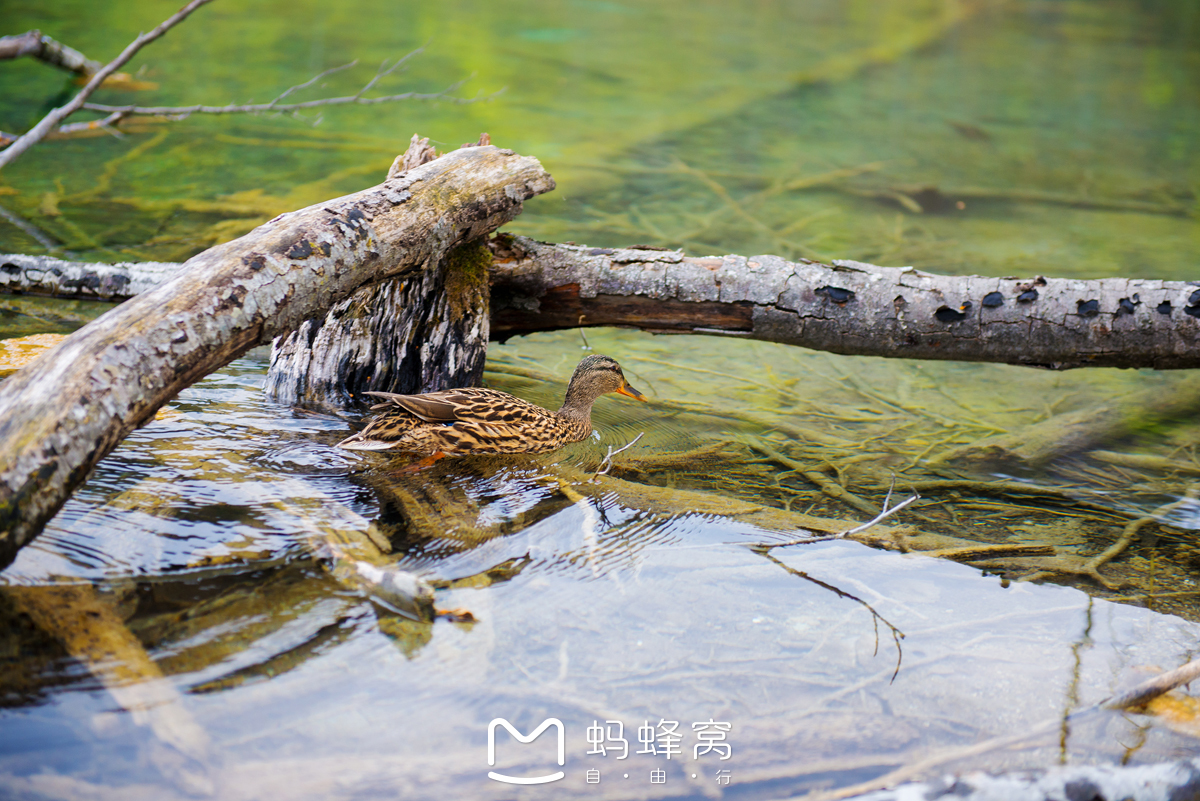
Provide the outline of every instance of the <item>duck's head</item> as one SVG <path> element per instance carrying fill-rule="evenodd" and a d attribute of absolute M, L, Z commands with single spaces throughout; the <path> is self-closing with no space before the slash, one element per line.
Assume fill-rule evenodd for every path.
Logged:
<path fill-rule="evenodd" d="M 568 386 L 564 407 L 589 407 L 600 395 L 613 392 L 643 401 L 647 401 L 646 397 L 627 382 L 619 364 L 612 358 L 597 354 L 593 354 L 584 358 L 576 368 Z"/>

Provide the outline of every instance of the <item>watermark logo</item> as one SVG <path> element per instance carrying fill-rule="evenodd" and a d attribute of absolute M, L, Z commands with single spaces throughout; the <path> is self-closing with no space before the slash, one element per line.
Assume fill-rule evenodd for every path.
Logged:
<path fill-rule="evenodd" d="M 559 767 L 565 765 L 565 729 L 563 724 L 558 718 L 550 718 L 545 720 L 527 736 L 521 734 L 510 722 L 503 718 L 495 718 L 488 725 L 488 766 L 495 767 L 495 734 L 497 726 L 503 726 L 518 742 L 527 744 L 533 741 L 549 728 L 554 726 L 557 730 L 557 759 Z M 526 778 L 510 776 L 493 771 L 488 772 L 489 779 L 510 784 L 527 785 L 544 784 L 562 779 L 566 774 L 561 770 L 551 774 Z"/>

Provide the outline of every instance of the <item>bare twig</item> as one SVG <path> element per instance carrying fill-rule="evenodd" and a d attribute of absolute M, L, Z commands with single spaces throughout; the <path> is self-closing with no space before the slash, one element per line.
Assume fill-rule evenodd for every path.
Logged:
<path fill-rule="evenodd" d="M 878 633 L 878 624 L 881 620 L 890 630 L 897 650 L 897 661 L 889 683 L 893 682 L 898 675 L 902 662 L 902 647 L 901 642 L 906 636 L 901 630 L 877 612 L 867 601 L 830 584 L 815 578 L 802 571 L 788 565 L 770 553 L 770 547 L 765 548 L 754 548 L 755 551 L 791 574 L 804 579 L 833 592 L 840 597 L 855 601 L 868 610 L 873 618 L 875 629 L 875 654 L 878 653 L 879 640 Z"/>
<path fill-rule="evenodd" d="M 103 104 L 87 103 L 82 107 L 88 110 L 116 114 L 148 116 L 168 116 L 180 119 L 196 114 L 237 114 L 292 113 L 320 107 L 342 105 L 367 105 L 411 99 L 424 100 L 446 99 L 455 103 L 464 104 L 489 99 L 495 95 L 473 98 L 447 97 L 466 83 L 467 79 L 456 82 L 439 92 L 427 93 L 410 92 L 374 97 L 364 96 L 382 79 L 392 74 L 414 57 L 424 52 L 426 46 L 421 46 L 402 57 L 389 67 L 385 61 L 370 80 L 353 95 L 318 99 L 296 103 L 281 103 L 284 99 L 296 92 L 310 87 L 327 76 L 357 66 L 357 60 L 322 72 L 305 82 L 291 87 L 268 103 L 254 104 L 230 104 L 222 106 L 195 105 L 189 106 L 112 106 Z"/>
<path fill-rule="evenodd" d="M 775 543 L 760 543 L 754 546 L 768 549 L 772 548 L 826 541 L 845 538 L 863 532 L 902 510 L 921 498 L 921 496 L 915 494 L 893 507 L 887 507 L 891 497 L 890 489 L 881 512 L 868 522 L 844 531 L 828 534 L 818 534 Z"/>
<path fill-rule="evenodd" d="M 1194 660 L 1178 668 L 1159 675 L 1134 687 L 1128 691 L 1111 697 L 1097 705 L 1109 709 L 1130 709 L 1140 707 L 1157 697 L 1182 685 L 1187 684 L 1200 677 L 1200 660 Z"/>
<path fill-rule="evenodd" d="M 124 112 L 115 112 L 104 118 L 83 123 L 73 123 L 60 126 L 54 133 L 58 134 L 67 135 L 94 130 L 104 130 L 119 138 L 125 135 L 114 127 L 120 120 L 127 116 Z"/>
<path fill-rule="evenodd" d="M 143 116 L 169 116 L 182 119 L 193 114 L 234 114 L 291 113 L 319 107 L 356 104 L 368 105 L 412 99 L 421 100 L 433 100 L 440 99 L 459 104 L 467 104 L 490 99 L 496 94 L 473 98 L 448 97 L 469 79 L 465 79 L 454 83 L 441 91 L 429 93 L 411 92 L 368 98 L 358 94 L 332 98 L 324 98 L 297 103 L 281 104 L 276 101 L 270 103 L 215 106 L 196 105 L 192 106 L 170 107 L 116 106 L 88 103 L 83 106 L 87 110 Z"/>
<path fill-rule="evenodd" d="M 624 446 L 614 451 L 611 445 L 608 448 L 608 452 L 606 456 L 602 461 L 595 475 L 607 475 L 612 466 L 612 457 L 630 448 L 634 445 L 644 436 L 644 431 L 636 436 L 633 440 Z"/>
<path fill-rule="evenodd" d="M 56 128 L 63 120 L 83 107 L 87 99 L 103 83 L 105 79 L 130 60 L 141 48 L 164 35 L 167 31 L 185 19 L 196 9 L 213 0 L 192 0 L 188 4 L 151 31 L 140 35 L 116 58 L 95 73 L 81 91 L 65 105 L 50 112 L 29 131 L 0 153 L 0 169 L 10 163 Z"/>
<path fill-rule="evenodd" d="M 38 30 L 32 30 L 20 35 L 0 37 L 0 59 L 12 59 L 24 56 L 31 56 L 46 63 L 83 76 L 91 76 L 103 67 L 99 62 L 89 59 L 83 54 L 43 34 Z"/>
<path fill-rule="evenodd" d="M 272 106 L 276 105 L 282 100 L 294 92 L 302 90 L 311 86 L 323 78 L 328 76 L 351 68 L 357 65 L 358 61 L 355 59 L 349 63 L 323 71 L 304 83 L 293 86 L 287 89 L 270 102 Z"/>

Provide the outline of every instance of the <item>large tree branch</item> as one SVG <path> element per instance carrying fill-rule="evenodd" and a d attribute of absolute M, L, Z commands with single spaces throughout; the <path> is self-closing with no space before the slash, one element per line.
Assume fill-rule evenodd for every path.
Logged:
<path fill-rule="evenodd" d="M 935 275 L 910 268 L 884 268 L 852 261 L 791 263 L 773 256 L 688 258 L 676 251 L 555 245 L 502 235 L 493 241 L 491 336 L 498 339 L 544 330 L 607 325 L 636 327 L 651 331 L 739 336 L 847 354 L 947 360 L 986 361 L 1054 368 L 1113 367 L 1194 368 L 1200 364 L 1200 283 L 1118 278 L 1093 280 Z M 120 300 L 161 279 L 171 265 L 104 265 L 62 261 L 40 256 L 0 255 L 0 291 Z"/>
<path fill-rule="evenodd" d="M 502 235 L 493 241 L 491 337 L 499 339 L 537 331 L 590 326 L 629 326 L 657 332 L 716 334 L 761 339 L 846 354 L 946 360 L 985 361 L 1055 368 L 1114 367 L 1192 368 L 1200 366 L 1200 282 L 1116 278 L 1093 280 L 935 275 L 910 268 L 886 268 L 852 261 L 791 263 L 773 256 L 688 258 L 676 251 L 553 245 Z M 172 267 L 165 264 L 106 265 L 63 261 L 42 256 L 0 255 L 0 291 L 120 300 L 161 279 Z"/>
<path fill-rule="evenodd" d="M 657 331 L 723 334 L 784 343 L 843 354 L 1010 363 L 1063 369 L 1081 366 L 1187 368 L 1200 366 L 1200 283 L 1118 278 L 1095 280 L 934 275 L 911 268 L 879 267 L 852 261 L 835 261 L 832 266 L 805 260 L 793 263 L 774 256 L 689 258 L 679 252 L 550 245 L 519 237 L 496 245 L 497 261 L 492 270 L 492 337 L 501 338 L 534 331 L 590 325 L 629 325 Z"/>
<path fill-rule="evenodd" d="M 482 237 L 519 213 L 523 201 L 555 186 L 536 160 L 488 146 L 462 149 L 393 177 L 377 187 L 278 217 L 247 235 L 189 259 L 175 277 L 125 303 L 75 333 L 43 357 L 0 384 L 0 566 L 8 563 L 106 454 L 180 390 L 253 347 L 300 326 L 364 284 L 407 273 L 438 261 L 452 246 Z"/>
<path fill-rule="evenodd" d="M 213 0 L 192 0 L 189 3 L 150 32 L 141 34 L 116 58 L 94 73 L 89 81 L 72 100 L 65 105 L 50 112 L 29 131 L 20 137 L 0 153 L 0 170 L 50 133 L 65 119 L 83 107 L 88 97 L 98 89 L 106 78 L 128 62 L 142 47 L 159 38 L 176 25 L 184 20 L 196 9 Z"/>

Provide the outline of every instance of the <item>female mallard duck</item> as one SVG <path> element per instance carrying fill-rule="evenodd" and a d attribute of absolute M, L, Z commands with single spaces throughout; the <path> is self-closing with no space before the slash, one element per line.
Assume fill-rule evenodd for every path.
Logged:
<path fill-rule="evenodd" d="M 371 409 L 383 411 L 360 432 L 338 443 L 338 447 L 354 450 L 396 450 L 427 455 L 421 467 L 447 455 L 521 453 L 542 453 L 585 439 L 592 431 L 590 416 L 593 403 L 602 394 L 614 392 L 644 401 L 648 399 L 627 383 L 618 362 L 604 355 L 589 355 L 579 363 L 569 383 L 563 406 L 555 413 L 506 393 L 487 388 L 463 388 L 418 395 L 403 395 L 380 392 L 366 392 L 386 400 Z"/>

